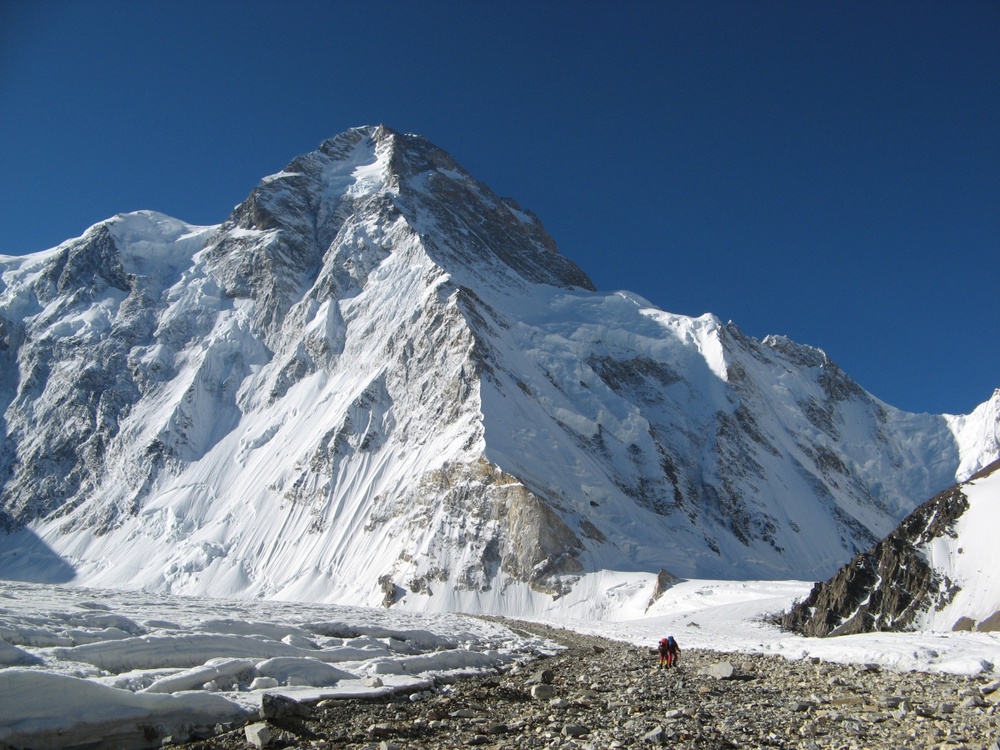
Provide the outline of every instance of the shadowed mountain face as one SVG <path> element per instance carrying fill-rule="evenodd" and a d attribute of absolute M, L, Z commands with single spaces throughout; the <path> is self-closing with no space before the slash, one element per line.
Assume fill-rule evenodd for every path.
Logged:
<path fill-rule="evenodd" d="M 0 576 L 3 580 L 55 584 L 68 583 L 76 576 L 72 566 L 54 552 L 28 528 L 22 528 L 6 536 L 3 547 L 0 551 Z M 5 521 L 4 525 L 9 528 L 12 524 L 0 513 L 0 520 Z"/>
<path fill-rule="evenodd" d="M 663 570 L 682 576 L 787 578 L 824 576 L 890 531 L 914 504 L 995 459 L 998 394 L 968 417 L 916 415 L 898 411 L 866 393 L 819 350 L 778 337 L 756 340 L 712 317 L 674 316 L 627 292 L 601 293 L 556 247 L 535 215 L 496 195 L 428 141 L 379 126 L 349 130 L 263 180 L 221 225 L 201 228 L 149 211 L 116 216 L 52 250 L 23 258 L 0 258 L 0 392 L 4 407 L 0 448 L 0 500 L 6 530 L 30 526 L 41 541 L 70 561 L 81 582 L 197 594 L 275 596 L 438 609 L 504 610 L 504 596 L 556 597 L 590 570 Z"/>

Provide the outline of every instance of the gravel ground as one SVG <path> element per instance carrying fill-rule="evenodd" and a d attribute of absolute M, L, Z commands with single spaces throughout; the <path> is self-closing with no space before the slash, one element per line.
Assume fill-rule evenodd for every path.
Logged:
<path fill-rule="evenodd" d="M 780 657 L 724 654 L 703 650 L 682 650 L 678 668 L 660 669 L 652 646 L 644 648 L 530 623 L 505 621 L 510 627 L 543 636 L 566 647 L 563 651 L 502 673 L 464 679 L 420 693 L 368 700 L 324 701 L 312 706 L 290 703 L 271 706 L 271 718 L 181 746 L 198 750 L 243 750 L 249 747 L 372 750 L 441 750 L 445 748 L 640 748 L 661 745 L 682 749 L 769 748 L 863 750 L 940 748 L 950 750 L 1000 750 L 996 701 L 1000 699 L 1000 681 L 923 673 L 898 673 L 867 666 L 784 660 Z"/>

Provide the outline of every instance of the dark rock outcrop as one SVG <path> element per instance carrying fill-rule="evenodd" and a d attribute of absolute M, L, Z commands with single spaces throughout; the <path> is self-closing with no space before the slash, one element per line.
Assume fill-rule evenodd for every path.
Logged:
<path fill-rule="evenodd" d="M 941 575 L 930 566 L 920 548 L 935 538 L 953 534 L 954 524 L 970 506 L 959 484 L 935 496 L 907 516 L 896 530 L 867 551 L 856 556 L 830 579 L 816 584 L 808 596 L 780 618 L 783 626 L 807 636 L 845 635 L 866 632 L 911 630 L 917 614 L 946 605 L 958 591 L 957 585 Z M 1000 468 L 1000 462 L 994 462 L 969 480 L 981 478 Z"/>

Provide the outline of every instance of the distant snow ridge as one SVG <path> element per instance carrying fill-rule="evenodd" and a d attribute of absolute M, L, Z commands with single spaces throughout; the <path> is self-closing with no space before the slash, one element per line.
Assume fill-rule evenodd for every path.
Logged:
<path fill-rule="evenodd" d="M 0 576 L 191 594 L 252 596 L 515 613 L 541 612 L 590 573 L 606 569 L 703 577 L 822 577 L 888 532 L 919 502 L 996 459 L 999 393 L 968 417 L 905 414 L 869 395 L 819 350 L 778 337 L 755 340 L 715 318 L 672 315 L 627 292 L 598 293 L 583 271 L 559 253 L 535 216 L 493 193 L 427 140 L 379 126 L 348 130 L 263 180 L 220 226 L 198 228 L 149 211 L 117 216 L 45 253 L 0 260 L 0 391 L 5 409 L 0 457 L 0 523 L 10 536 L 0 546 Z"/>

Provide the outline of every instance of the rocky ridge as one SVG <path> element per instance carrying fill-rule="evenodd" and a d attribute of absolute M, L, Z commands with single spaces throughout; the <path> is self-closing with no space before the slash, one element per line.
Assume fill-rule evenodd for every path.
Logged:
<path fill-rule="evenodd" d="M 933 566 L 927 552 L 928 546 L 939 538 L 955 538 L 957 522 L 970 507 L 966 482 L 941 493 L 924 503 L 904 519 L 898 528 L 870 549 L 856 556 L 829 579 L 816 584 L 808 596 L 780 618 L 782 626 L 808 636 L 846 635 L 866 632 L 911 630 L 916 628 L 921 617 L 933 610 L 942 610 L 952 601 L 965 582 L 954 580 Z M 978 623 L 964 615 L 948 625 L 954 629 L 989 631 L 1000 629 L 1000 611 Z M 984 479 L 1000 470 L 1000 461 L 995 461 L 970 478 L 969 482 Z M 960 554 L 972 554 L 959 541 L 954 544 Z"/>
<path fill-rule="evenodd" d="M 357 750 L 440 750 L 469 747 L 580 750 L 666 746 L 688 750 L 730 748 L 793 748 L 807 750 L 998 750 L 1000 681 L 940 674 L 891 672 L 869 665 L 843 665 L 754 654 L 727 655 L 703 650 L 683 650 L 677 669 L 657 669 L 654 650 L 531 623 L 508 622 L 509 626 L 539 634 L 565 647 L 554 656 L 523 663 L 505 672 L 443 684 L 416 693 L 372 700 L 322 701 L 313 707 L 288 701 L 265 701 L 262 711 L 268 718 L 181 746 L 194 750 L 243 750 L 249 747 Z"/>

